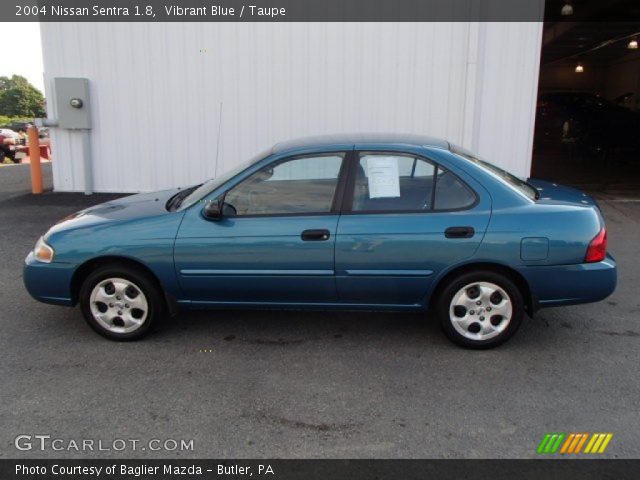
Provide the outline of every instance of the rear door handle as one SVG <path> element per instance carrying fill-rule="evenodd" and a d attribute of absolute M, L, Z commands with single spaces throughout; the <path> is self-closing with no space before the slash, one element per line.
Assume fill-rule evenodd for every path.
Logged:
<path fill-rule="evenodd" d="M 330 238 L 330 234 L 329 230 L 323 229 L 312 229 L 308 230 L 302 231 L 301 238 L 304 241 L 325 241 Z"/>
<path fill-rule="evenodd" d="M 445 230 L 445 238 L 470 238 L 474 236 L 475 232 L 474 228 L 469 226 L 453 226 L 455 227 L 450 227 Z"/>

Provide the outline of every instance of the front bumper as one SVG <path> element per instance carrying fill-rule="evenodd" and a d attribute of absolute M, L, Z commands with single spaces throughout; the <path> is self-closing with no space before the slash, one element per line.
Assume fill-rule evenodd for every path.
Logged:
<path fill-rule="evenodd" d="M 604 299 L 613 293 L 617 284 L 617 266 L 613 257 L 608 253 L 606 259 L 601 262 L 570 265 L 542 266 L 532 266 L 522 267 L 518 270 L 528 282 L 532 295 L 535 299 L 538 307 L 546 307 L 596 302 Z"/>
<path fill-rule="evenodd" d="M 36 261 L 32 252 L 26 257 L 23 272 L 23 279 L 26 289 L 33 298 L 41 302 L 59 305 L 70 306 L 74 305 L 71 289 L 71 281 L 76 266 L 72 264 L 51 262 L 49 264 Z"/>

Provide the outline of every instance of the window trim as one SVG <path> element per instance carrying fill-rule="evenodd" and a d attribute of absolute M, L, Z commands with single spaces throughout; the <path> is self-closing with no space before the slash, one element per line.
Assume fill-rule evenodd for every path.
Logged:
<path fill-rule="evenodd" d="M 331 203 L 330 209 L 325 212 L 305 212 L 283 213 L 272 213 L 241 215 L 237 215 L 228 218 L 236 219 L 253 218 L 284 217 L 317 216 L 326 216 L 339 215 L 344 193 L 344 187 L 346 172 L 350 159 L 351 151 L 341 150 L 296 154 L 279 158 L 262 166 L 222 193 L 217 198 L 225 202 L 226 197 L 229 192 L 243 183 L 255 174 L 267 168 L 274 168 L 284 163 L 304 158 L 311 158 L 337 156 L 342 156 L 341 165 L 336 178 L 336 184 Z M 203 207 L 202 214 L 205 211 Z"/>
<path fill-rule="evenodd" d="M 451 152 L 468 162 L 470 162 L 499 181 L 499 182 L 529 201 L 533 203 L 537 202 L 540 198 L 540 191 L 534 186 L 527 181 L 502 168 L 497 166 L 486 160 L 480 159 L 474 154 L 458 147 L 454 147 L 456 148 Z M 527 186 L 534 191 L 534 199 L 522 191 L 522 189 L 510 182 L 503 176 L 494 171 L 493 168 L 501 171 L 515 178 Z"/>
<path fill-rule="evenodd" d="M 344 197 L 342 203 L 341 215 L 386 215 L 409 214 L 433 214 L 471 210 L 475 208 L 480 202 L 480 196 L 471 186 L 458 175 L 449 169 L 445 168 L 439 163 L 423 155 L 411 152 L 406 152 L 394 150 L 367 150 L 352 150 L 350 157 L 350 162 L 348 174 L 346 180 L 346 185 Z M 353 211 L 353 202 L 355 190 L 355 180 L 358 163 L 364 155 L 386 155 L 392 155 L 417 158 L 425 161 L 434 167 L 434 180 L 431 198 L 431 208 L 427 210 L 373 210 Z M 449 209 L 435 209 L 435 194 L 438 178 L 441 172 L 447 172 L 454 176 L 466 188 L 474 195 L 474 201 L 469 205 L 464 207 Z"/>

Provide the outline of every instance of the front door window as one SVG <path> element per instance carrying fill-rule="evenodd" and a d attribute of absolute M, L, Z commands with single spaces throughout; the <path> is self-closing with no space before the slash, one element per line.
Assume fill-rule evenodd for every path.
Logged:
<path fill-rule="evenodd" d="M 235 208 L 238 216 L 314 214 L 329 213 L 331 212 L 338 179 L 344 157 L 342 153 L 307 156 L 288 159 L 276 164 L 272 164 L 258 171 L 227 192 L 225 202 Z"/>

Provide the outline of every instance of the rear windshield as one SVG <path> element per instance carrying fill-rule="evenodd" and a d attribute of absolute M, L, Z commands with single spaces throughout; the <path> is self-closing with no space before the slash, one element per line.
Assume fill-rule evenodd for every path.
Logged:
<path fill-rule="evenodd" d="M 457 147 L 452 149 L 453 153 L 463 157 L 489 172 L 497 176 L 509 185 L 514 188 L 527 197 L 532 200 L 537 200 L 539 197 L 539 192 L 535 187 L 525 181 L 506 171 L 488 162 L 478 158 L 469 152 Z"/>

